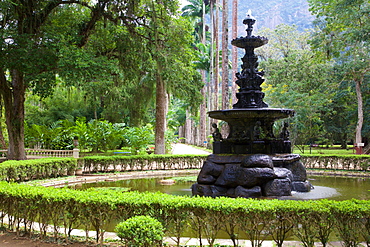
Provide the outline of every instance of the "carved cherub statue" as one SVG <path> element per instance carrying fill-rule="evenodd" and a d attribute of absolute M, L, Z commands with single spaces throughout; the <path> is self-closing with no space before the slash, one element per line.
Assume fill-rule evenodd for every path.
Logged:
<path fill-rule="evenodd" d="M 222 136 L 216 123 L 214 123 L 213 122 L 212 127 L 216 129 L 215 130 L 212 134 L 213 138 L 215 142 L 219 142 L 223 140 Z"/>

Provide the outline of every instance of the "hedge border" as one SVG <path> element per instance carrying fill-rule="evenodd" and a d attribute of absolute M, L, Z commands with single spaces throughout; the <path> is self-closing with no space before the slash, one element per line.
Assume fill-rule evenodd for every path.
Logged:
<path fill-rule="evenodd" d="M 67 189 L 48 188 L 2 181 L 0 185 L 1 212 L 0 217 L 2 226 L 4 226 L 4 216 L 9 215 L 9 228 L 18 232 L 23 225 L 25 231 L 33 231 L 34 222 L 39 222 L 42 235 L 46 235 L 47 226 L 53 226 L 55 238 L 59 236 L 61 226 L 66 229 L 64 236 L 68 237 L 72 229 L 82 228 L 86 231 L 92 228 L 97 231 L 97 242 L 102 242 L 106 224 L 114 219 L 124 220 L 137 215 L 148 215 L 156 218 L 162 222 L 168 235 L 173 237 L 178 241 L 186 225 L 191 225 L 194 232 L 199 233 L 198 238 L 206 237 L 211 247 L 219 231 L 228 231 L 232 240 L 242 232 L 247 235 L 253 246 L 259 246 L 268 233 L 279 246 L 289 234 L 293 234 L 299 238 L 305 246 L 312 246 L 314 241 L 328 242 L 328 236 L 336 229 L 340 240 L 344 246 L 357 246 L 359 242 L 363 241 L 370 245 L 370 201 L 360 200 L 334 201 L 329 200 L 309 201 L 292 201 L 219 198 L 195 197 L 194 198 L 173 196 L 160 193 L 141 193 L 133 192 L 123 193 L 111 191 L 104 192 L 88 191 L 78 191 Z M 0 164 L 0 178 L 7 181 L 21 181 L 35 172 L 40 172 L 36 177 L 57 176 L 64 175 L 66 171 L 74 169 L 83 163 L 101 169 L 114 166 L 112 163 L 124 160 L 130 169 L 145 169 L 150 162 L 159 164 L 157 168 L 167 169 L 181 167 L 172 165 L 180 161 L 185 162 L 186 154 L 180 157 L 163 156 L 157 157 L 149 155 L 138 157 L 110 157 L 109 161 L 101 157 L 87 157 L 78 161 L 74 159 L 50 159 L 23 161 L 9 161 Z M 190 155 L 191 158 L 201 164 L 207 156 L 200 156 Z M 171 165 L 163 165 L 171 158 Z M 139 162 L 137 166 L 132 167 L 133 162 Z M 145 161 L 145 157 L 151 157 L 149 161 Z M 84 168 L 90 172 L 94 170 Z M 234 231 L 239 228 L 239 232 Z"/>
<path fill-rule="evenodd" d="M 341 201 L 322 200 L 314 201 L 296 201 L 268 200 L 197 197 L 172 196 L 160 193 L 119 192 L 113 191 L 100 192 L 92 191 L 79 191 L 68 189 L 58 189 L 51 187 L 31 186 L 23 184 L 4 182 L 0 183 L 0 210 L 3 214 L 1 220 L 6 215 L 11 215 L 9 225 L 11 230 L 20 231 L 22 225 L 26 231 L 32 232 L 34 222 L 39 222 L 41 229 L 41 234 L 46 235 L 46 230 L 50 225 L 54 231 L 54 236 L 58 238 L 60 226 L 68 230 L 64 233 L 66 238 L 72 229 L 82 228 L 86 231 L 93 228 L 97 233 L 97 241 L 102 243 L 106 225 L 114 219 L 122 221 L 137 215 L 147 215 L 155 218 L 162 222 L 166 230 L 167 236 L 180 237 L 186 226 L 191 225 L 190 229 L 196 233 L 201 233 L 198 237 L 207 238 L 210 244 L 214 242 L 218 232 L 233 229 L 240 229 L 230 235 L 230 239 L 243 233 L 257 246 L 268 236 L 283 242 L 289 234 L 297 236 L 301 241 L 309 246 L 315 241 L 319 241 L 332 234 L 335 228 L 338 233 L 338 238 L 347 246 L 356 246 L 360 242 L 370 242 L 370 201 L 353 200 Z M 284 238 L 280 233 L 281 229 L 287 230 Z"/>

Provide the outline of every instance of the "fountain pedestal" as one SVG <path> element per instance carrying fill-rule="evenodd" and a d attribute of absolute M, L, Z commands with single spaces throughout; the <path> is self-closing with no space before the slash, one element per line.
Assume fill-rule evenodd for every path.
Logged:
<path fill-rule="evenodd" d="M 292 191 L 308 192 L 312 188 L 307 180 L 305 168 L 300 160 L 300 156 L 291 154 L 291 143 L 289 139 L 288 123 L 284 123 L 283 128 L 277 136 L 274 132 L 274 124 L 276 120 L 288 118 L 294 116 L 294 109 L 271 108 L 263 101 L 264 95 L 261 85 L 264 81 L 264 72 L 258 70 L 258 58 L 254 53 L 254 49 L 268 43 L 268 38 L 257 36 L 252 36 L 253 25 L 256 21 L 249 13 L 243 23 L 247 25 L 247 36 L 232 40 L 232 45 L 245 49 L 245 55 L 242 59 L 242 72 L 236 74 L 237 79 L 235 83 L 239 86 L 239 90 L 236 94 L 238 101 L 231 109 L 212 111 L 208 112 L 209 117 L 226 122 L 229 128 L 229 133 L 227 137 L 223 138 L 216 124 L 211 125 L 215 128 L 214 134 L 213 155 L 209 156 L 205 162 L 197 179 L 197 183 L 192 186 L 193 195 L 209 196 L 248 197 L 267 197 L 290 196 Z"/>
<path fill-rule="evenodd" d="M 290 196 L 292 191 L 307 192 L 311 190 L 311 185 L 307 180 L 307 176 L 305 168 L 300 160 L 300 156 L 291 154 L 279 155 L 266 155 L 262 154 L 248 155 L 213 155 L 208 156 L 197 178 L 197 183 L 192 185 L 192 194 L 195 195 L 216 197 L 220 196 L 235 197 L 273 197 Z"/>

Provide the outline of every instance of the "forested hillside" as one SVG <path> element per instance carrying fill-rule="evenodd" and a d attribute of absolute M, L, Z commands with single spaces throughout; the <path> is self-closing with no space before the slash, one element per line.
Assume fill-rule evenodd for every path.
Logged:
<path fill-rule="evenodd" d="M 252 1 L 239 1 L 238 6 L 238 23 L 240 23 L 239 29 L 241 30 L 237 33 L 244 35 L 242 21 L 245 17 L 248 10 L 251 9 L 253 15 L 257 20 L 255 27 L 255 31 L 264 27 L 268 28 L 273 29 L 278 25 L 282 23 L 290 25 L 297 25 L 299 30 L 303 30 L 311 27 L 311 23 L 313 18 L 308 9 L 308 5 L 307 0 L 254 0 Z"/>

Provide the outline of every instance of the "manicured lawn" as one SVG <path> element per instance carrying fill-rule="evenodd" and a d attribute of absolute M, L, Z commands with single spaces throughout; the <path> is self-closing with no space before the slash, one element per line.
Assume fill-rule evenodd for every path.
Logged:
<path fill-rule="evenodd" d="M 322 154 L 331 155 L 329 154 L 338 155 L 348 155 L 355 154 L 355 150 L 354 150 L 352 145 L 348 145 L 348 149 L 341 149 L 339 145 L 335 145 L 327 147 L 326 145 L 319 146 L 315 147 L 310 147 L 309 145 L 305 145 L 304 148 L 304 152 L 303 152 L 296 147 L 295 146 L 291 153 L 304 154 Z"/>

